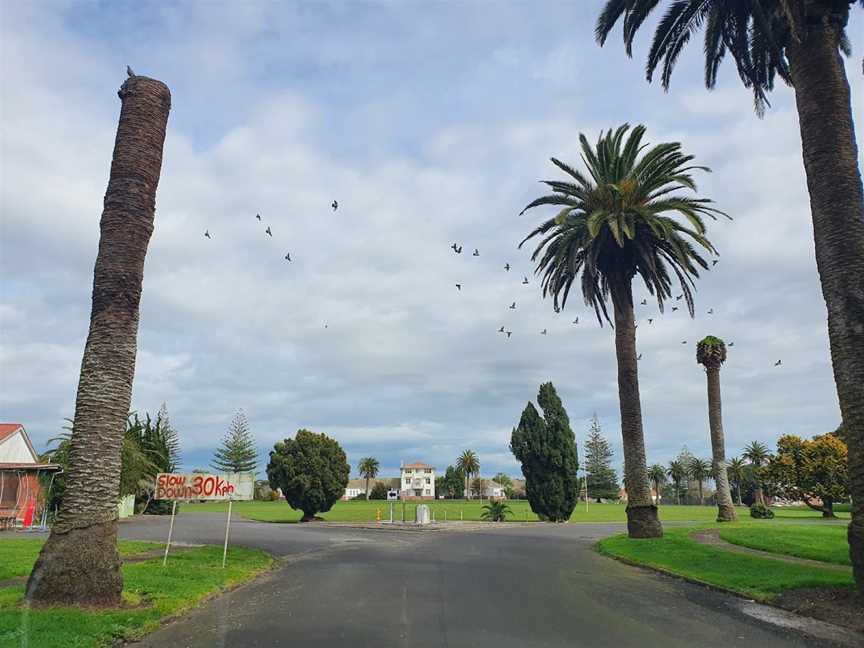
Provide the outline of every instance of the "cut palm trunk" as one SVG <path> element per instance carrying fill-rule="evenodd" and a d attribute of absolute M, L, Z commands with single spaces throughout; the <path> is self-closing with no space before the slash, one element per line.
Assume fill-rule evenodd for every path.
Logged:
<path fill-rule="evenodd" d="M 60 512 L 28 580 L 25 598 L 34 605 L 118 606 L 121 602 L 122 580 L 116 542 L 122 441 L 129 411 L 136 358 L 139 311 L 145 256 L 153 229 L 156 191 L 161 172 L 162 154 L 171 99 L 169 90 L 161 81 L 131 75 L 118 92 L 122 105 L 100 227 L 101 233 L 94 273 L 90 327 L 84 351 L 77 394 L 66 488 Z"/>
<path fill-rule="evenodd" d="M 847 532 L 855 581 L 860 591 L 864 592 L 864 191 L 860 174 L 848 83 L 843 62 L 838 52 L 840 27 L 827 22 L 819 25 L 810 25 L 804 38 L 786 48 L 796 100 L 814 232 L 816 261 L 828 315 L 828 328 L 833 370 L 848 448 L 850 489 L 852 496 L 852 518 Z"/>

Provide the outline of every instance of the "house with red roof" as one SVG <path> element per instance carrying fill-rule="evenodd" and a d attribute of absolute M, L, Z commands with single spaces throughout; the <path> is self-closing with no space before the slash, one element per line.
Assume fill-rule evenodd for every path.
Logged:
<path fill-rule="evenodd" d="M 0 528 L 15 526 L 30 526 L 40 512 L 44 497 L 38 477 L 41 472 L 56 472 L 60 470 L 59 465 L 41 462 L 23 426 L 18 423 L 0 423 Z"/>

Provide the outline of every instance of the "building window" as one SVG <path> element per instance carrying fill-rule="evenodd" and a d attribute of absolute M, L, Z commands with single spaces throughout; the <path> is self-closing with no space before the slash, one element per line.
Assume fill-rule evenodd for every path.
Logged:
<path fill-rule="evenodd" d="M 425 481 L 426 485 L 431 484 L 431 480 L 428 476 Z"/>
<path fill-rule="evenodd" d="M 430 489 L 426 488 L 428 489 L 425 489 L 425 495 L 430 495 Z"/>

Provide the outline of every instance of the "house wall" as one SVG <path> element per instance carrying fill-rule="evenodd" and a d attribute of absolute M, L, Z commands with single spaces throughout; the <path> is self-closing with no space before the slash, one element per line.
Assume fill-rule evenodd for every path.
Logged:
<path fill-rule="evenodd" d="M 36 462 L 26 442 L 20 429 L 18 431 L 0 443 L 0 463 L 34 463 Z"/>
<path fill-rule="evenodd" d="M 400 494 L 402 499 L 435 499 L 435 469 L 420 469 L 402 468 L 400 471 Z M 420 496 L 415 495 L 415 488 L 421 488 L 423 492 Z M 415 485 L 418 478 L 420 481 L 419 486 Z"/>

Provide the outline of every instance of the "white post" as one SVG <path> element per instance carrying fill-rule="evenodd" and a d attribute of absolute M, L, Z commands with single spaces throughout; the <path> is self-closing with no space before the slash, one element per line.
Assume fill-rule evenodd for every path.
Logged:
<path fill-rule="evenodd" d="M 226 564 L 227 552 L 228 541 L 230 525 L 232 508 L 233 500 L 229 500 L 228 514 L 227 518 L 225 538 L 224 542 L 223 553 L 222 568 L 224 569 Z"/>
<path fill-rule="evenodd" d="M 169 528 L 169 532 L 164 554 L 163 561 L 163 567 L 167 565 L 167 559 L 171 542 L 176 511 L 176 500 L 174 500 L 172 504 L 172 511 L 170 523 Z"/>

